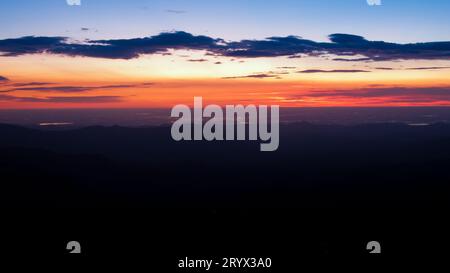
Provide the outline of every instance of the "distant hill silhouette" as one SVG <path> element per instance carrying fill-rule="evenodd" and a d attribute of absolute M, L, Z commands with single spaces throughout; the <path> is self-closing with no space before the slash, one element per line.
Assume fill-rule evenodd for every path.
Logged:
<path fill-rule="evenodd" d="M 289 207 L 312 208 L 383 207 L 444 207 L 449 205 L 447 195 L 450 178 L 450 125 L 441 123 L 427 126 L 410 126 L 403 124 L 366 124 L 353 126 L 321 125 L 306 123 L 297 123 L 281 126 L 280 148 L 275 152 L 259 152 L 259 142 L 241 141 L 223 142 L 174 142 L 170 136 L 170 126 L 138 128 L 114 127 L 91 127 L 67 130 L 40 130 L 4 124 L 0 124 L 0 172 L 2 176 L 0 187 L 0 201 L 2 206 L 13 207 L 184 207 Z"/>

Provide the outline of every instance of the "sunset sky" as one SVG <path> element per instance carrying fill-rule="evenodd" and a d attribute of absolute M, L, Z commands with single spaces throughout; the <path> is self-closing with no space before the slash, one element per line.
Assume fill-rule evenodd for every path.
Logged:
<path fill-rule="evenodd" d="M 82 0 L 81 6 L 68 6 L 65 0 L 12 0 L 0 2 L 0 109 L 51 108 L 125 108 L 142 107 L 165 108 L 180 103 L 192 103 L 193 96 L 203 96 L 205 103 L 226 104 L 276 104 L 287 107 L 308 106 L 411 106 L 450 105 L 450 1 L 432 0 L 383 0 L 381 6 L 369 6 L 365 0 L 329 0 L 257 1 L 246 0 L 222 1 Z"/>

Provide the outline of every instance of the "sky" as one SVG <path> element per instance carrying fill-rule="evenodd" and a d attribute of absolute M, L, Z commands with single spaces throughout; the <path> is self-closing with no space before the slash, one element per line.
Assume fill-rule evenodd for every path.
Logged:
<path fill-rule="evenodd" d="M 50 108 L 165 108 L 180 103 L 192 103 L 194 96 L 203 96 L 206 103 L 225 104 L 275 104 L 287 107 L 316 106 L 419 106 L 450 105 L 450 16 L 450 1 L 432 0 L 382 0 L 380 6 L 369 6 L 365 0 L 236 0 L 224 1 L 82 0 L 79 6 L 68 5 L 65 0 L 5 0 L 0 5 L 0 108 L 9 109 Z"/>

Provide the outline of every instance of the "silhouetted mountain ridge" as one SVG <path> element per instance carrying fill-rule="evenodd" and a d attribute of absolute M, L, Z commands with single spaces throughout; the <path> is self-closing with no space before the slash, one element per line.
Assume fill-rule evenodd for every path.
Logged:
<path fill-rule="evenodd" d="M 0 124 L 0 170 L 3 175 L 1 203 L 8 206 L 95 207 L 99 206 L 166 207 L 338 207 L 395 207 L 448 206 L 448 182 L 450 178 L 447 167 L 450 163 L 450 124 L 433 124 L 426 126 L 411 126 L 404 124 L 366 124 L 350 126 L 296 123 L 280 125 L 280 148 L 274 152 L 259 152 L 259 141 L 186 141 L 176 142 L 171 139 L 169 126 L 134 128 L 115 126 L 109 127 L 97 126 L 65 130 L 41 130 L 10 125 Z M 76 203 L 64 201 L 73 198 L 77 199 Z"/>

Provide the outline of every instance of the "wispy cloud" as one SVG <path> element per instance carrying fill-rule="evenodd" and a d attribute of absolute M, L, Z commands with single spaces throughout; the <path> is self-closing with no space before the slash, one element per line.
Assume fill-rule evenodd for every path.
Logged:
<path fill-rule="evenodd" d="M 334 61 L 349 62 L 367 62 L 372 61 L 372 59 L 367 57 L 363 57 L 365 58 L 335 58 L 331 59 Z"/>
<path fill-rule="evenodd" d="M 153 85 L 153 83 L 124 84 L 116 85 L 89 86 L 44 86 L 47 85 L 53 85 L 50 83 L 43 83 L 37 82 L 35 83 L 32 82 L 28 83 L 15 83 L 8 86 L 14 86 L 14 88 L 4 89 L 6 90 L 0 90 L 0 93 L 6 93 L 18 91 L 48 92 L 67 93 L 77 93 L 90 91 L 94 90 L 105 89 L 123 89 L 139 87 L 147 87 Z"/>
<path fill-rule="evenodd" d="M 201 58 L 202 59 L 190 59 L 186 61 L 193 62 L 206 62 L 209 60 L 205 59 Z"/>
<path fill-rule="evenodd" d="M 186 13 L 186 11 L 184 10 L 166 9 L 168 10 L 166 10 L 164 11 L 168 13 L 181 14 Z"/>
<path fill-rule="evenodd" d="M 261 74 L 255 74 L 240 76 L 222 77 L 222 79 L 233 79 L 250 78 L 262 79 L 267 78 L 275 78 L 279 77 L 273 74 L 259 73 Z"/>
<path fill-rule="evenodd" d="M 0 76 L 0 83 L 7 82 L 9 81 L 9 79 L 3 76 Z"/>
<path fill-rule="evenodd" d="M 342 69 L 330 70 L 312 69 L 308 69 L 310 70 L 304 70 L 296 72 L 299 73 L 336 73 L 363 73 L 370 72 L 372 71 L 362 70 L 348 70 Z"/>
<path fill-rule="evenodd" d="M 446 69 L 450 69 L 450 67 L 414 67 L 412 68 L 406 68 L 406 70 L 437 70 Z"/>
<path fill-rule="evenodd" d="M 14 83 L 8 85 L 10 86 L 19 87 L 36 86 L 40 86 L 51 85 L 54 83 L 46 82 L 25 82 L 21 83 Z"/>
<path fill-rule="evenodd" d="M 276 67 L 279 69 L 295 69 L 298 67 L 292 66 L 284 66 L 280 67 Z"/>
<path fill-rule="evenodd" d="M 0 101 L 12 101 L 23 102 L 46 103 L 104 103 L 119 102 L 123 100 L 123 96 L 86 96 L 68 97 L 56 96 L 39 98 L 35 97 L 19 97 L 7 95 L 0 95 Z"/>
<path fill-rule="evenodd" d="M 356 89 L 334 90 L 326 90 L 322 91 L 318 90 L 300 94 L 298 97 L 340 97 L 351 98 L 390 97 L 422 97 L 438 99 L 449 100 L 450 102 L 450 86 L 438 86 L 434 87 L 384 87 L 366 88 Z"/>

